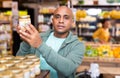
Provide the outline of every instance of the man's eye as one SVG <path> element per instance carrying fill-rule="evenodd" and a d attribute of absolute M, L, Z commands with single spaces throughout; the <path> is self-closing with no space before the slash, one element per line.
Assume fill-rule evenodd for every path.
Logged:
<path fill-rule="evenodd" d="M 65 16 L 64 19 L 69 19 L 70 17 L 69 16 Z"/>
<path fill-rule="evenodd" d="M 59 18 L 61 17 L 57 15 L 54 16 L 56 19 Z"/>

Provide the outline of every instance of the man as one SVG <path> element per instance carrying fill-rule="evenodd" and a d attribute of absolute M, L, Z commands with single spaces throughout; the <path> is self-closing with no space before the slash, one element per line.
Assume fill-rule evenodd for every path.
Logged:
<path fill-rule="evenodd" d="M 74 36 L 70 31 L 71 27 L 73 23 L 73 14 L 70 8 L 69 8 L 65 6 L 60 6 L 62 7 L 57 8 L 54 13 L 53 16 L 52 22 L 53 26 L 53 30 L 51 30 L 45 33 L 40 33 L 40 36 L 37 30 L 35 29 L 33 25 L 25 26 L 26 30 L 25 32 L 21 31 L 20 27 L 18 25 L 18 30 L 17 30 L 20 36 L 24 41 L 25 42 L 22 42 L 19 50 L 17 54 L 18 55 L 24 55 L 32 53 L 30 54 L 35 54 L 39 56 L 40 56 L 41 64 L 41 68 L 42 70 L 47 69 L 49 69 L 51 73 L 50 74 L 50 78 L 75 78 L 75 74 L 77 67 L 81 64 L 85 49 L 85 47 L 83 43 L 78 40 L 77 36 Z"/>

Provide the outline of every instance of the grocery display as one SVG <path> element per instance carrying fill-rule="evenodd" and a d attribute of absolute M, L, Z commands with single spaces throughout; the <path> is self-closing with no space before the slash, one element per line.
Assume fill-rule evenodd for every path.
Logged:
<path fill-rule="evenodd" d="M 112 62 L 113 61 L 119 62 L 120 60 L 120 54 L 119 49 L 120 51 L 120 45 L 118 44 L 101 44 L 97 43 L 99 44 L 95 43 L 93 43 L 89 42 L 91 43 L 86 43 L 86 49 L 84 57 L 85 56 L 84 58 L 87 60 L 91 60 L 89 59 L 93 60 L 105 62 L 107 61 L 111 62 L 110 61 Z"/>
<path fill-rule="evenodd" d="M 1 61 L 0 62 L 0 71 L 3 73 L 0 73 L 0 78 L 3 78 L 7 76 L 9 78 L 17 78 L 15 77 L 20 76 L 19 78 L 35 78 L 37 74 L 38 75 L 39 75 L 41 70 L 40 69 L 40 59 L 34 55 L 30 55 L 29 57 L 27 56 L 22 57 L 24 56 L 17 56 L 9 55 L 5 55 L 7 56 L 2 56 L 0 59 L 4 59 L 5 60 L 4 63 Z"/>
<path fill-rule="evenodd" d="M 120 40 L 120 0 L 72 0 L 70 1 L 74 4 L 72 6 L 70 5 L 71 6 L 74 13 L 74 18 L 75 16 L 74 22 L 75 22 L 71 29 L 74 33 L 73 34 L 77 35 L 79 39 L 79 40 L 84 42 L 86 46 L 86 50 L 84 55 L 83 62 L 81 67 L 83 66 L 82 70 L 83 70 L 87 67 L 84 68 L 85 63 L 88 67 L 86 68 L 89 68 L 89 65 L 92 63 L 97 63 L 100 65 L 101 73 L 105 73 L 106 75 L 106 72 L 102 70 L 102 65 L 104 70 L 107 66 L 113 68 L 113 71 L 115 67 L 119 68 L 120 66 L 120 44 L 119 46 Z M 13 51 L 13 48 L 15 49 L 20 46 L 18 44 L 13 47 L 13 44 L 13 43 L 18 40 L 13 40 L 13 36 L 16 37 L 16 36 L 11 34 L 13 34 L 13 29 L 11 17 L 12 13 L 10 9 L 6 10 L 8 11 L 3 11 L 3 13 L 0 9 L 0 72 L 3 71 L 0 74 L 0 78 L 6 76 L 6 75 L 10 78 L 15 78 L 19 76 L 19 78 L 27 78 L 32 77 L 30 78 L 35 78 L 35 76 L 40 74 L 41 72 L 39 68 L 40 64 L 40 59 L 33 55 L 28 55 L 24 57 L 20 56 L 11 55 Z M 61 4 L 56 4 L 53 6 L 52 7 L 50 2 L 50 7 L 49 5 L 49 1 L 51 0 L 39 0 L 38 2 L 34 1 L 33 2 L 35 3 L 27 3 L 28 0 L 26 1 L 22 1 L 20 2 L 24 4 L 19 6 L 26 6 L 26 4 L 28 8 L 32 8 L 31 7 L 35 10 L 33 10 L 28 13 L 28 10 L 24 9 L 24 11 L 20 10 L 19 13 L 19 22 L 20 26 L 32 23 L 33 25 L 34 23 L 36 27 L 40 33 L 42 32 L 46 32 L 47 30 L 52 29 L 52 16 L 55 9 L 60 5 L 67 5 L 67 0 L 64 0 L 61 2 L 58 0 L 58 3 L 60 2 Z M 115 39 L 115 43 L 108 43 L 102 44 L 93 42 L 92 36 L 94 31 L 100 27 L 102 27 L 101 20 L 101 19 L 105 19 L 107 18 L 111 19 L 112 23 L 110 30 L 111 36 L 112 37 Z M 42 3 L 44 4 L 44 1 L 48 1 L 48 3 L 45 3 L 45 5 L 41 5 Z M 0 2 L 0 7 L 2 7 L 4 9 L 1 4 L 2 2 L 2 0 Z M 118 71 L 117 75 L 120 75 L 119 70 Z M 80 71 L 82 71 L 78 69 L 78 73 Z M 24 29 L 23 27 L 23 31 L 25 31 Z M 54 2 L 54 1 L 52 2 L 53 4 Z M 32 15 L 30 14 L 31 12 L 32 14 Z M 32 6 L 30 5 L 33 4 Z M 117 70 L 115 73 L 116 74 Z M 34 9 L 33 7 L 34 5 Z M 24 63 L 23 61 L 24 59 Z M 9 68 L 9 72 L 8 70 Z"/>
<path fill-rule="evenodd" d="M 7 16 L 1 13 L 0 18 L 1 16 L 0 23 L 0 50 L 3 55 L 6 54 L 8 54 L 12 52 L 12 28 L 10 20 L 9 21 L 10 16 L 6 15 L 8 16 L 6 17 Z M 3 21 L 4 16 L 5 18 Z"/>

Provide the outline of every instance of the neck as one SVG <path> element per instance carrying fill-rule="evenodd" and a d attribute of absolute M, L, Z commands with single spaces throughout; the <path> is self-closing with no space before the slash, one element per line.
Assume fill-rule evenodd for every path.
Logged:
<path fill-rule="evenodd" d="M 65 33 L 55 33 L 54 31 L 54 36 L 60 38 L 66 38 L 68 36 L 69 32 Z"/>

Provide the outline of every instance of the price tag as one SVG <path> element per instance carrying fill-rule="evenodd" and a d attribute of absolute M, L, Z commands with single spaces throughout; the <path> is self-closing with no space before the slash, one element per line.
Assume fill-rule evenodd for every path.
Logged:
<path fill-rule="evenodd" d="M 115 76 L 115 78 L 120 78 L 120 76 Z"/>

